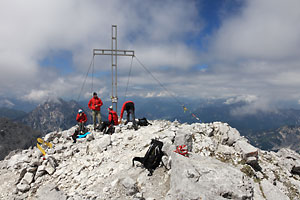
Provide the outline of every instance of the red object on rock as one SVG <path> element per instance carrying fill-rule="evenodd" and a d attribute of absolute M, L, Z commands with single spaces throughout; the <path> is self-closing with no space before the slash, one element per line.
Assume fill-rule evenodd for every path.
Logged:
<path fill-rule="evenodd" d="M 179 146 L 178 146 L 174 152 L 178 153 L 184 156 L 188 157 L 188 150 L 186 149 L 186 145 L 181 145 Z"/>

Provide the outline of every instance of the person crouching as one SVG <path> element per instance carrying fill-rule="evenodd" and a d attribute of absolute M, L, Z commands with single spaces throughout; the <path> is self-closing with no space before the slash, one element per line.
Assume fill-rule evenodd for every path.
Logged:
<path fill-rule="evenodd" d="M 87 117 L 85 113 L 84 114 L 83 110 L 80 109 L 79 108 L 78 113 L 76 117 L 76 121 L 78 122 L 79 130 L 80 133 L 84 132 L 85 128 L 85 124 L 87 121 Z"/>
<path fill-rule="evenodd" d="M 114 127 L 112 126 L 117 125 L 118 125 L 118 116 L 116 112 L 114 111 L 112 106 L 111 105 L 108 109 L 109 113 L 108 117 L 108 121 L 104 121 L 101 126 L 100 131 L 103 131 L 103 134 L 112 134 L 114 131 Z"/>

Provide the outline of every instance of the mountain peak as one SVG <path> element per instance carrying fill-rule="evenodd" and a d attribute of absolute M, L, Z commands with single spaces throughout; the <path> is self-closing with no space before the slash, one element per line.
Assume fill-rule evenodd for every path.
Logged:
<path fill-rule="evenodd" d="M 82 107 L 75 101 L 65 101 L 60 98 L 56 98 L 58 99 L 53 99 L 45 102 L 37 107 L 21 120 L 22 122 L 31 127 L 44 133 L 48 133 L 48 132 L 66 129 L 75 125 L 76 123 L 76 116 L 78 109 Z"/>
<path fill-rule="evenodd" d="M 299 177 L 300 155 L 290 149 L 283 149 L 276 153 L 261 150 L 249 144 L 248 140 L 241 136 L 237 130 L 225 123 L 217 122 L 206 124 L 195 123 L 190 125 L 177 122 L 161 121 L 151 121 L 152 126 L 140 127 L 138 131 L 131 130 L 130 125 L 122 126 L 117 126 L 114 135 L 105 135 L 94 131 L 85 138 L 80 139 L 74 144 L 70 138 L 76 127 L 64 131 L 48 133 L 43 140 L 53 143 L 53 148 L 46 150 L 46 160 L 42 160 L 40 151 L 36 147 L 13 155 L 0 163 L 0 179 L 5 181 L 0 183 L 1 193 L 1 198 L 6 199 L 16 190 L 12 197 L 27 199 L 44 199 L 46 193 L 48 199 L 149 199 L 278 199 L 300 199 Z M 147 176 L 148 172 L 140 165 L 132 166 L 132 158 L 136 156 L 144 156 L 149 147 L 150 142 L 154 137 L 164 143 L 163 150 L 166 154 L 163 158 L 163 163 L 167 166 L 157 168 L 151 177 Z M 186 145 L 190 156 L 186 157 L 174 152 L 179 145 Z"/>

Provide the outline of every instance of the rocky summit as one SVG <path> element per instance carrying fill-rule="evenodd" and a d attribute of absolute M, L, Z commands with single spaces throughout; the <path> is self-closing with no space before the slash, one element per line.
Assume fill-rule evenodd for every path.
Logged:
<path fill-rule="evenodd" d="M 161 121 L 151 121 L 152 125 L 141 127 L 136 131 L 132 129 L 130 125 L 116 127 L 114 135 L 104 135 L 100 132 L 93 132 L 85 138 L 79 139 L 74 144 L 70 136 L 76 127 L 60 132 L 51 132 L 42 139 L 53 144 L 52 148 L 47 147 L 45 158 L 36 147 L 18 152 L 12 153 L 0 162 L 0 199 L 39 199 L 43 200 L 120 199 L 150 200 L 159 199 L 173 200 L 177 199 L 210 200 L 233 199 L 245 200 L 250 199 L 261 200 L 265 199 L 270 200 L 300 199 L 300 155 L 290 149 L 282 149 L 277 152 L 270 152 L 261 150 L 251 145 L 246 138 L 242 137 L 237 130 L 224 123 L 218 122 L 206 124 L 198 123 L 190 124 L 181 124 L 177 122 Z M 153 137 L 163 142 L 163 150 L 167 156 L 163 156 L 164 165 L 156 169 L 152 176 L 148 176 L 148 171 L 139 164 L 132 165 L 132 159 L 136 156 L 144 156 Z M 184 156 L 175 152 L 177 147 L 185 145 L 189 156 Z"/>

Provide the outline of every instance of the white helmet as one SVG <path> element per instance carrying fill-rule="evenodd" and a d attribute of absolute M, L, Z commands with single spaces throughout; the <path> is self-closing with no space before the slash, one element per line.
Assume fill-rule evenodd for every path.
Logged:
<path fill-rule="evenodd" d="M 82 113 L 83 111 L 84 110 L 80 109 L 79 108 L 78 113 Z"/>

